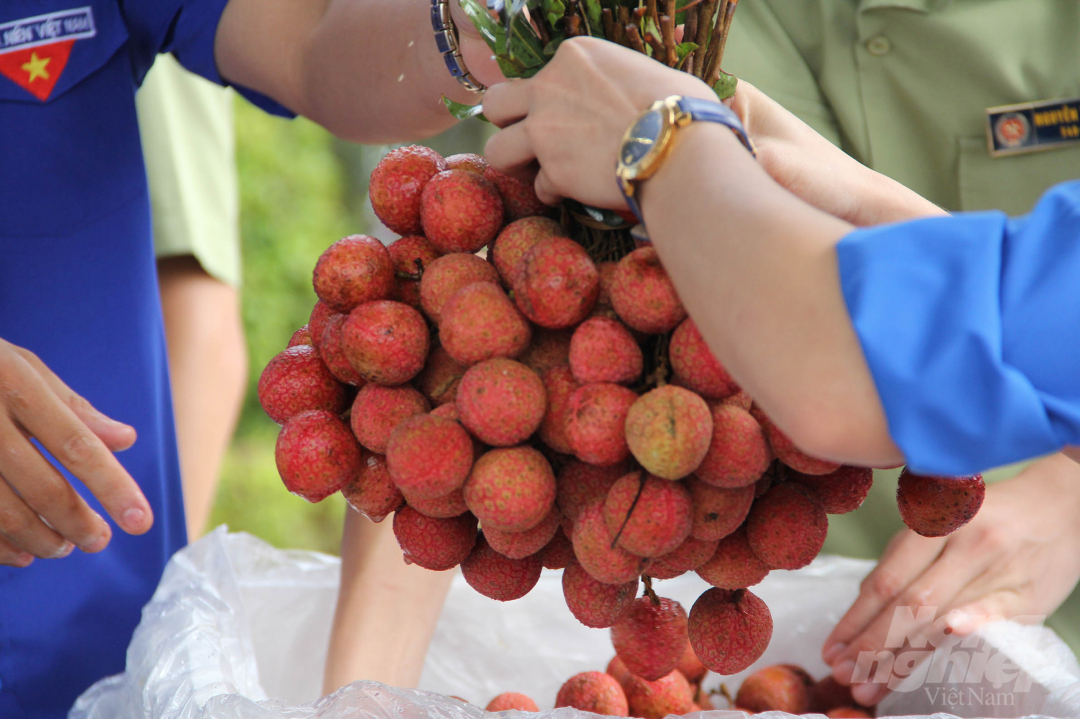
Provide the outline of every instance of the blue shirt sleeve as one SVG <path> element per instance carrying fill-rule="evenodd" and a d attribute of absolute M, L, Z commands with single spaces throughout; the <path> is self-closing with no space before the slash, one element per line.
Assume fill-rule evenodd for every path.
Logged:
<path fill-rule="evenodd" d="M 891 435 L 915 472 L 953 476 L 965 475 L 1080 444 L 1080 180 L 1052 187 L 1028 216 L 1011 220 L 999 212 L 972 213 L 855 230 L 837 246 L 842 292 L 886 412 Z"/>

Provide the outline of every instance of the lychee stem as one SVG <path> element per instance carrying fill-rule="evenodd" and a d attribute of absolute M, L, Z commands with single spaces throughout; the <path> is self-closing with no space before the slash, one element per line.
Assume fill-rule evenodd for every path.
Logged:
<path fill-rule="evenodd" d="M 735 702 L 726 685 L 722 683 L 718 689 L 709 691 L 709 697 L 718 695 L 723 697 L 728 703 L 730 708 L 735 708 Z"/>
<path fill-rule="evenodd" d="M 652 604 L 656 607 L 660 606 L 660 600 L 653 589 L 652 584 L 652 578 L 648 575 L 642 575 L 642 580 L 644 585 L 643 596 L 648 596 Z"/>

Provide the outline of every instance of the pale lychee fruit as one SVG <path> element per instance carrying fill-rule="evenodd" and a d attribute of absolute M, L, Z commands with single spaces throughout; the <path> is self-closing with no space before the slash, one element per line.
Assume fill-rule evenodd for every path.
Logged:
<path fill-rule="evenodd" d="M 755 405 L 750 409 L 751 413 L 763 428 L 772 450 L 776 457 L 787 466 L 801 473 L 811 475 L 823 475 L 836 471 L 842 465 L 838 463 L 813 457 L 800 450 L 768 417 L 760 408 Z"/>
<path fill-rule="evenodd" d="M 784 664 L 762 668 L 744 679 L 738 691 L 735 701 L 738 706 L 757 712 L 775 711 L 798 715 L 808 712 L 810 708 L 810 691 L 814 681 L 802 668 L 788 664 Z"/>
<path fill-rule="evenodd" d="M 258 385 L 258 395 L 261 406 L 270 418 L 280 424 L 295 415 L 308 410 L 324 410 L 337 414 L 343 412 L 349 402 L 346 389 L 329 370 L 316 349 L 310 345 L 297 345 L 283 351 L 270 360 L 261 374 Z"/>
<path fill-rule="evenodd" d="M 390 477 L 384 456 L 364 451 L 361 463 L 359 473 L 341 489 L 342 494 L 352 508 L 372 521 L 377 523 L 401 507 L 405 501 L 403 496 Z"/>
<path fill-rule="evenodd" d="M 353 368 L 345 354 L 342 345 L 342 330 L 348 315 L 340 314 L 335 314 L 327 318 L 318 347 L 320 355 L 329 370 L 342 383 L 354 386 L 361 386 L 365 384 L 363 377 Z"/>
<path fill-rule="evenodd" d="M 720 540 L 704 541 L 690 536 L 671 552 L 649 560 L 643 571 L 646 575 L 659 580 L 670 579 L 696 569 L 706 562 L 714 553 Z"/>
<path fill-rule="evenodd" d="M 613 276 L 610 288 L 611 303 L 618 316 L 631 328 L 650 334 L 660 334 L 674 329 L 687 315 L 672 282 L 663 268 L 654 247 L 645 247 L 632 252 L 620 260 Z"/>
<path fill-rule="evenodd" d="M 361 467 L 361 450 L 348 428 L 336 414 L 322 410 L 309 410 L 293 416 L 284 425 L 277 439 L 275 450 L 276 466 L 287 490 L 311 502 L 318 502 L 339 490 L 359 474 Z"/>
<path fill-rule="evenodd" d="M 423 189 L 421 204 L 421 222 L 424 234 L 435 248 L 443 253 L 465 252 L 474 253 L 494 239 L 503 224 L 503 204 L 497 188 L 482 176 L 472 172 L 457 170 L 448 170 L 433 176 Z"/>
<path fill-rule="evenodd" d="M 438 518 L 448 518 L 462 515 L 469 511 L 464 499 L 463 489 L 459 488 L 446 495 L 438 497 L 425 499 L 414 497 L 405 497 L 407 504 L 426 516 Z"/>
<path fill-rule="evenodd" d="M 646 557 L 657 557 L 674 550 L 689 536 L 693 521 L 692 516 L 691 493 L 680 483 L 658 478 L 641 471 L 634 471 L 620 478 L 610 489 L 605 499 L 604 516 L 608 531 L 615 537 L 619 546 L 636 555 Z"/>
<path fill-rule="evenodd" d="M 624 691 L 617 681 L 608 674 L 595 671 L 589 671 L 574 675 L 563 684 L 556 697 L 555 707 L 572 707 L 578 710 L 595 714 L 622 717 L 628 715 L 629 709 Z"/>
<path fill-rule="evenodd" d="M 519 266 L 525 253 L 540 241 L 550 237 L 569 237 L 565 228 L 559 223 L 542 215 L 523 218 L 510 223 L 502 229 L 492 245 L 489 258 L 506 284 L 512 286 L 518 274 Z"/>
<path fill-rule="evenodd" d="M 488 712 L 498 712 L 512 710 L 534 712 L 539 712 L 538 707 L 534 701 L 524 694 L 513 692 L 505 692 L 493 698 L 484 709 Z"/>
<path fill-rule="evenodd" d="M 661 719 L 670 714 L 682 715 L 691 712 L 693 705 L 693 690 L 686 678 L 674 668 L 669 674 L 654 681 L 650 681 L 637 676 L 630 676 L 624 687 L 631 716 L 647 719 Z"/>
<path fill-rule="evenodd" d="M 446 160 L 435 151 L 425 147 L 415 145 L 394 149 L 378 163 L 370 176 L 369 195 L 373 210 L 381 222 L 394 232 L 403 236 L 422 234 L 421 211 L 421 200 L 424 187 L 436 174 L 447 169 Z"/>
<path fill-rule="evenodd" d="M 401 384 L 410 380 L 424 367 L 429 347 L 428 326 L 418 311 L 403 303 L 384 300 L 361 305 L 350 312 L 342 330 L 342 347 L 351 365 L 369 382 L 389 386 Z"/>
<path fill-rule="evenodd" d="M 559 237 L 549 237 L 538 242 L 525 253 L 518 264 L 518 272 L 513 284 L 514 298 L 519 309 L 533 322 L 543 327 L 554 329 L 569 327 L 578 324 L 587 317 L 595 304 L 599 289 L 599 278 L 596 267 L 582 246 L 570 239 Z"/>
<path fill-rule="evenodd" d="M 505 211 L 505 219 L 510 222 L 526 217 L 537 215 L 543 215 L 551 212 L 552 208 L 541 202 L 537 196 L 533 185 L 504 174 L 488 166 L 484 173 L 484 178 L 493 183 L 496 187 L 503 202 Z"/>
<path fill-rule="evenodd" d="M 430 406 L 426 398 L 419 392 L 410 386 L 404 385 L 389 387 L 371 384 L 366 384 L 358 393 L 353 403 L 350 418 L 352 430 L 360 444 L 371 451 L 380 454 L 385 454 L 390 435 L 397 425 L 409 417 L 430 411 Z"/>
<path fill-rule="evenodd" d="M 520 559 L 540 552 L 553 538 L 560 527 L 561 515 L 557 508 L 553 507 L 540 523 L 528 530 L 517 532 L 506 532 L 491 526 L 485 526 L 484 531 L 485 536 L 491 547 L 501 554 L 512 559 Z"/>
<path fill-rule="evenodd" d="M 626 667 L 620 658 L 616 654 L 609 662 L 604 672 L 612 676 L 623 688 L 629 679 L 633 676 Z"/>
<path fill-rule="evenodd" d="M 517 358 L 539 374 L 555 367 L 569 365 L 569 348 L 574 328 L 567 328 L 556 330 L 551 330 L 543 328 L 533 328 L 531 341 L 527 349 Z"/>
<path fill-rule="evenodd" d="M 696 570 L 697 574 L 712 586 L 724 589 L 740 589 L 753 586 L 761 582 L 770 571 L 770 566 L 757 557 L 751 548 L 744 530 L 740 529 L 721 540 L 712 557 Z"/>
<path fill-rule="evenodd" d="M 448 419 L 421 414 L 412 416 L 400 423 L 391 433 L 387 446 L 386 457 L 391 478 L 407 497 L 430 499 L 443 497 L 462 487 L 472 466 L 473 446 L 468 434 L 460 424 Z"/>
<path fill-rule="evenodd" d="M 425 516 L 410 506 L 404 506 L 394 514 L 393 529 L 398 542 L 403 551 L 406 563 L 415 564 L 428 570 L 441 571 L 455 567 L 468 557 L 477 541 L 477 519 L 469 514 L 451 518 L 434 518 Z"/>
<path fill-rule="evenodd" d="M 669 356 L 672 368 L 686 387 L 707 398 L 721 399 L 735 394 L 740 391 L 738 386 L 713 354 L 702 337 L 692 318 L 686 318 L 672 333 L 669 349 Z"/>
<path fill-rule="evenodd" d="M 871 488 L 873 480 L 873 470 L 865 467 L 843 466 L 834 472 L 824 475 L 809 475 L 793 472 L 789 479 L 798 483 L 808 490 L 813 497 L 819 501 L 827 514 L 844 514 L 853 511 L 863 504 Z"/>
<path fill-rule="evenodd" d="M 985 496 L 985 485 L 981 475 L 955 478 L 914 474 L 905 468 L 900 476 L 896 495 L 899 512 L 905 524 L 918 534 L 928 537 L 938 537 L 948 535 L 966 524 L 978 513 Z"/>
<path fill-rule="evenodd" d="M 639 400 L 638 395 L 628 388 L 612 383 L 595 383 L 580 387 L 570 396 L 570 410 L 567 425 L 567 437 L 575 455 L 583 461 L 598 465 L 612 465 L 626 460 L 630 455 L 625 429 L 629 410 Z"/>
<path fill-rule="evenodd" d="M 315 303 L 309 317 L 308 329 L 311 342 L 317 349 L 321 340 L 326 324 L 330 317 L 337 313 L 331 308 L 320 300 Z"/>
<path fill-rule="evenodd" d="M 705 541 L 718 540 L 729 535 L 742 524 L 748 515 L 754 500 L 754 485 L 730 489 L 714 487 L 701 481 L 695 476 L 688 479 L 688 486 L 693 500 L 693 525 L 691 531 L 692 536 Z"/>
<path fill-rule="evenodd" d="M 659 477 L 672 480 L 684 477 L 695 471 L 707 452 L 712 438 L 712 414 L 702 397 L 688 390 L 670 384 L 652 390 L 639 398 L 627 411 L 625 426 L 625 438 L 631 452 L 646 470 Z"/>
<path fill-rule="evenodd" d="M 638 677 L 654 681 L 666 675 L 676 668 L 682 656 L 687 640 L 687 614 L 678 602 L 667 598 L 657 598 L 642 596 L 632 602 L 611 627 L 612 642 L 617 654 L 631 673 Z"/>
<path fill-rule="evenodd" d="M 503 447 L 521 443 L 539 428 L 546 410 L 546 397 L 543 383 L 539 376 L 523 364 L 504 358 L 493 358 L 475 365 L 466 372 L 460 381 L 455 401 L 461 423 L 471 432 L 488 445 Z"/>
<path fill-rule="evenodd" d="M 824 543 L 828 527 L 827 515 L 821 505 L 796 483 L 786 482 L 774 486 L 754 502 L 746 522 L 747 539 L 754 552 L 764 563 L 773 568 L 794 570 L 807 565 L 816 557 Z"/>
<path fill-rule="evenodd" d="M 414 385 L 428 398 L 433 406 L 438 407 L 448 403 L 452 404 L 455 398 L 458 384 L 467 367 L 454 360 L 440 344 L 432 348 L 429 354 L 424 368 L 417 376 L 414 381 Z"/>
<path fill-rule="evenodd" d="M 768 608 L 762 600 L 747 589 L 731 590 L 711 588 L 698 597 L 690 612 L 688 622 L 688 636 L 695 653 L 709 670 L 722 675 L 731 675 L 742 671 L 759 659 L 767 647 L 772 635 L 773 621 Z"/>
<path fill-rule="evenodd" d="M 574 332 L 570 343 L 569 363 L 574 377 L 579 383 L 610 382 L 620 384 L 629 384 L 641 376 L 643 368 L 643 355 L 640 347 L 626 326 L 616 320 L 603 317 L 593 317 L 582 322 Z"/>
<path fill-rule="evenodd" d="M 465 500 L 469 508 L 486 528 L 490 527 L 508 532 L 524 532 L 540 524 L 553 508 L 556 490 L 555 479 L 549 463 L 539 451 L 527 446 L 491 449 L 476 461 L 464 487 Z"/>
<path fill-rule="evenodd" d="M 571 537 L 575 554 L 582 567 L 596 580 L 609 584 L 623 584 L 639 576 L 646 560 L 630 553 L 615 544 L 613 535 L 607 530 L 603 515 L 603 499 L 592 502 L 582 507 L 574 523 Z"/>
<path fill-rule="evenodd" d="M 639 583 L 637 578 L 618 584 L 607 584 L 597 581 L 577 562 L 572 562 L 563 570 L 562 581 L 563 593 L 567 606 L 576 619 L 587 627 L 596 628 L 607 628 L 612 626 L 634 601 Z"/>
<path fill-rule="evenodd" d="M 572 544 L 564 529 L 560 526 L 553 537 L 541 551 L 540 555 L 544 568 L 553 570 L 564 569 L 576 561 Z"/>
<path fill-rule="evenodd" d="M 718 487 L 740 487 L 753 484 L 765 472 L 772 460 L 772 453 L 763 429 L 749 412 L 731 404 L 717 403 L 711 407 L 712 421 L 712 436 L 708 450 L 694 474 L 703 481 Z"/>
<path fill-rule="evenodd" d="M 496 357 L 515 357 L 523 353 L 530 341 L 531 329 L 528 322 L 499 286 L 488 282 L 481 282 L 468 285 L 456 292 L 444 306 L 439 327 L 441 343 L 451 357 L 461 364 L 470 365 Z"/>
<path fill-rule="evenodd" d="M 692 647 L 687 640 L 681 657 L 676 667 L 678 671 L 683 674 L 691 685 L 699 685 L 707 673 L 707 669 L 694 652 Z"/>
<path fill-rule="evenodd" d="M 438 258 L 427 266 L 420 281 L 419 289 L 421 305 L 425 314 L 437 324 L 441 321 L 442 311 L 447 301 L 462 288 L 478 282 L 489 282 L 497 285 L 499 281 L 498 274 L 490 264 L 476 255 L 465 253 L 452 253 Z"/>
<path fill-rule="evenodd" d="M 348 313 L 358 305 L 389 297 L 395 289 L 394 263 L 386 247 L 377 239 L 364 235 L 352 235 L 337 241 L 324 251 L 316 263 L 313 273 L 313 285 L 318 298 L 339 313 Z"/>
<path fill-rule="evenodd" d="M 501 601 L 511 601 L 523 597 L 536 585 L 543 568 L 540 558 L 534 555 L 514 560 L 495 551 L 481 534 L 478 538 L 472 551 L 461 563 L 462 573 L 467 583 L 477 592 L 489 598 Z"/>
<path fill-rule="evenodd" d="M 286 347 L 292 347 L 301 344 L 313 345 L 310 335 L 309 326 L 305 324 L 294 332 L 289 341 Z"/>
<path fill-rule="evenodd" d="M 389 298 L 409 305 L 417 309 L 421 309 L 420 284 L 422 277 L 428 267 L 440 257 L 440 253 L 421 235 L 400 238 L 387 247 L 395 270 L 395 289 Z"/>
<path fill-rule="evenodd" d="M 557 481 L 557 503 L 565 519 L 572 525 L 584 506 L 597 500 L 604 501 L 610 489 L 619 478 L 627 474 L 631 468 L 628 462 L 607 466 L 597 466 L 573 459 L 559 471 Z"/>
<path fill-rule="evenodd" d="M 545 391 L 547 402 L 546 410 L 538 432 L 540 439 L 549 447 L 559 453 L 570 454 L 572 450 L 567 433 L 567 427 L 570 411 L 570 397 L 579 386 L 568 366 L 562 366 L 548 369 L 541 376 Z"/>
<path fill-rule="evenodd" d="M 482 175 L 488 169 L 488 164 L 485 158 L 480 155 L 473 153 L 461 153 L 446 157 L 447 169 L 467 171 Z"/>

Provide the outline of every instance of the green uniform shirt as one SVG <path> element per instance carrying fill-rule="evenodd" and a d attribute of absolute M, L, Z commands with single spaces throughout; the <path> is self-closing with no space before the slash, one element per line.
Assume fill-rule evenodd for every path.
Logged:
<path fill-rule="evenodd" d="M 739 5 L 723 63 L 725 70 L 753 83 L 858 160 L 895 179 L 950 211 L 1000 209 L 1012 214 L 1025 214 L 1048 186 L 1080 176 L 1080 145 L 998 158 L 990 157 L 987 138 L 987 109 L 1003 105 L 1080 97 L 1080 3 L 1075 0 L 746 0 Z M 877 559 L 894 533 L 904 528 L 895 506 L 896 472 L 875 472 L 875 486 L 863 507 L 849 515 L 831 516 L 826 552 Z M 1080 592 L 1075 592 L 1048 622 L 1075 650 L 1080 650 Z M 989 481 L 1014 476 L 1020 469 L 1015 467 L 991 473 Z"/>

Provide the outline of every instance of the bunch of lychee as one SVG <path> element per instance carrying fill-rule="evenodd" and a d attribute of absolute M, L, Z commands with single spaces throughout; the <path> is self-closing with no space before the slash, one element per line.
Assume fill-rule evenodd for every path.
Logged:
<path fill-rule="evenodd" d="M 723 675 L 739 672 L 757 660 L 769 642 L 773 623 L 766 605 L 749 590 L 774 569 L 796 569 L 809 564 L 823 546 L 829 513 L 850 512 L 861 504 L 871 485 L 871 471 L 814 458 L 800 451 L 739 388 L 708 348 L 651 246 L 640 247 L 615 261 L 598 262 L 523 182 L 494 171 L 477 155 L 442 157 L 426 147 L 393 150 L 371 174 L 371 198 L 376 215 L 402 238 L 387 246 L 367 236 L 349 236 L 328 247 L 314 267 L 313 284 L 319 298 L 308 323 L 264 369 L 259 384 L 260 401 L 270 417 L 283 425 L 276 449 L 277 466 L 287 489 L 313 502 L 340 490 L 355 509 L 376 522 L 390 515 L 406 561 L 438 572 L 459 566 L 471 587 L 502 602 L 522 597 L 534 587 L 543 568 L 562 569 L 565 599 L 574 616 L 589 627 L 611 627 L 617 651 L 634 673 L 650 682 L 672 673 L 688 639 L 704 666 Z M 680 605 L 652 594 L 635 600 L 640 579 L 670 579 L 691 570 L 712 585 L 686 614 Z M 951 511 L 936 506 L 928 487 L 920 487 L 907 513 L 941 524 Z"/>

